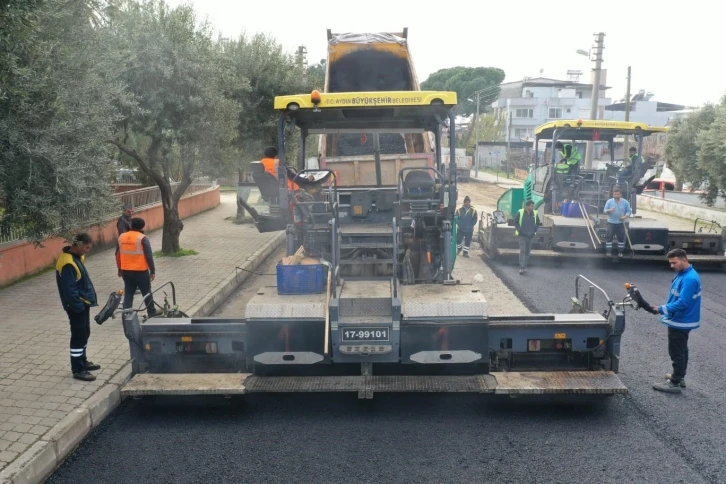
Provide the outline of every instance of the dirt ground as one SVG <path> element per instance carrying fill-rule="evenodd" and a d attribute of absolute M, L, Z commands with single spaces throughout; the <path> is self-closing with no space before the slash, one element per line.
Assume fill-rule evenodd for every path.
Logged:
<path fill-rule="evenodd" d="M 458 185 L 458 199 L 457 203 L 461 205 L 465 196 L 471 197 L 472 204 L 480 214 L 485 213 L 490 213 L 494 211 L 499 198 L 507 189 L 495 184 L 483 182 L 470 182 L 466 183 L 460 182 Z"/>

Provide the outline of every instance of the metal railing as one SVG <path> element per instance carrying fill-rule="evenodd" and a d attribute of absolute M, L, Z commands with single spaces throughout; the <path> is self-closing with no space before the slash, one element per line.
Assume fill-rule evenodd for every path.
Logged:
<path fill-rule="evenodd" d="M 118 217 L 121 213 L 121 207 L 128 203 L 136 210 L 141 210 L 161 204 L 161 190 L 156 186 L 114 194 L 113 197 L 116 201 L 114 211 L 106 214 L 99 220 L 89 220 L 79 211 L 72 210 L 63 216 L 63 220 L 70 220 L 73 226 L 91 225 Z M 24 240 L 26 236 L 26 231 L 24 227 L 12 224 L 0 224 L 0 245 Z M 207 190 L 217 185 L 217 180 L 198 179 L 194 181 L 185 191 L 181 198 Z M 171 184 L 172 191 L 178 186 L 180 182 L 175 182 Z"/>

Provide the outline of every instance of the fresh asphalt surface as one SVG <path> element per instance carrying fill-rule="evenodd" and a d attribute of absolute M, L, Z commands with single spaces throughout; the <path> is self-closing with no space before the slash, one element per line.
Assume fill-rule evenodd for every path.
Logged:
<path fill-rule="evenodd" d="M 608 398 L 606 405 L 552 405 L 538 401 L 521 402 L 468 395 L 376 395 L 372 401 L 359 401 L 353 394 L 328 394 L 252 395 L 238 401 L 215 398 L 160 399 L 147 402 L 128 400 L 91 434 L 48 481 L 54 484 L 66 483 L 333 482 L 510 482 L 525 483 L 636 482 L 671 483 L 726 482 L 726 386 L 723 382 L 726 302 L 726 272 L 703 272 L 702 327 L 691 335 L 688 386 L 683 395 L 666 395 L 653 391 L 650 385 L 670 370 L 665 327 L 645 311 L 628 311 L 620 374 L 631 394 Z M 658 304 L 667 296 L 672 275 L 667 266 L 636 266 L 623 261 L 616 268 L 579 262 L 532 266 L 527 276 L 519 276 L 515 265 L 495 264 L 499 276 L 538 312 L 568 312 L 576 274 L 583 274 L 604 288 L 615 301 L 624 297 L 623 282 L 636 282 L 647 301 Z"/>

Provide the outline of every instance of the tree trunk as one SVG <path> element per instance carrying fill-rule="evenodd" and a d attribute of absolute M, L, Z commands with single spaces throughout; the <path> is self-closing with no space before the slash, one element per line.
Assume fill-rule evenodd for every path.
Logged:
<path fill-rule="evenodd" d="M 162 247 L 161 249 L 164 254 L 171 254 L 180 251 L 180 235 L 184 225 L 179 216 L 178 209 L 178 200 L 171 196 L 167 197 L 163 196 L 162 202 L 164 217 L 164 221 L 162 239 Z"/>

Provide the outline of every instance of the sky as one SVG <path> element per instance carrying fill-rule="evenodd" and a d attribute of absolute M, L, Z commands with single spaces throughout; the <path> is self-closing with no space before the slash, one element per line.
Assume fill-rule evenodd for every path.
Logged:
<path fill-rule="evenodd" d="M 593 2 L 549 2 L 525 0 L 494 2 L 463 0 L 431 2 L 427 8 L 421 2 L 369 0 L 365 2 L 320 0 L 309 2 L 282 0 L 255 2 L 235 0 L 166 0 L 169 5 L 189 4 L 223 36 L 233 38 L 244 32 L 249 36 L 258 32 L 272 35 L 292 53 L 300 44 L 307 47 L 309 65 L 326 57 L 327 47 L 326 28 L 336 32 L 400 32 L 408 26 L 409 46 L 420 82 L 439 69 L 457 66 L 502 68 L 506 74 L 505 82 L 521 80 L 525 76 L 567 79 L 566 70 L 582 70 L 581 82 L 589 83 L 594 62 L 576 52 L 579 48 L 588 52 L 594 45 L 594 33 L 605 32 L 603 69 L 607 69 L 608 97 L 616 101 L 624 97 L 626 90 L 627 67 L 632 66 L 631 94 L 643 90 L 654 93 L 654 100 L 697 107 L 707 102 L 718 102 L 726 92 L 726 67 L 718 58 L 722 46 L 723 19 L 703 0 L 673 3 L 674 9 L 667 8 L 668 2 L 650 0 Z"/>

